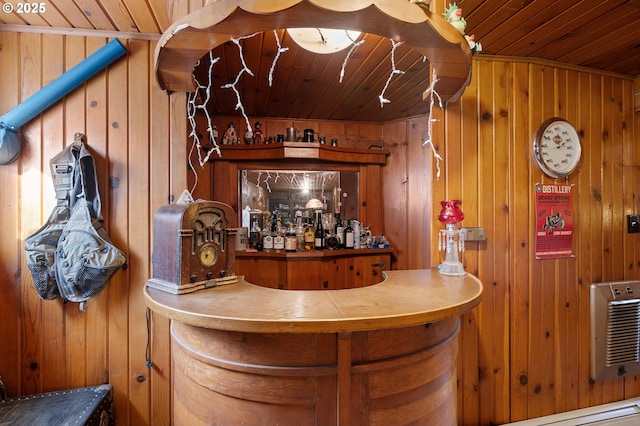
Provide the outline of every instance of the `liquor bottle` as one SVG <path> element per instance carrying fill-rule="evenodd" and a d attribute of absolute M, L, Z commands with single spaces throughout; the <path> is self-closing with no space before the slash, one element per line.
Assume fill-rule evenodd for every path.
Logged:
<path fill-rule="evenodd" d="M 305 250 L 305 228 L 302 222 L 302 212 L 297 210 L 296 215 L 296 227 L 295 232 L 296 230 L 297 244 L 297 251 L 301 251 Z"/>
<path fill-rule="evenodd" d="M 351 220 L 347 220 L 347 225 L 344 230 L 344 248 L 349 249 L 353 249 L 355 244 L 355 235 L 354 230 L 351 226 Z"/>
<path fill-rule="evenodd" d="M 322 222 L 321 210 L 316 213 L 316 220 L 314 236 L 314 247 L 316 250 L 320 250 L 324 249 L 325 232 Z"/>
<path fill-rule="evenodd" d="M 268 226 L 264 228 L 263 233 L 263 251 L 267 252 L 271 252 L 274 248 L 273 237 L 271 233 L 271 231 Z"/>
<path fill-rule="evenodd" d="M 279 251 L 284 250 L 284 243 L 285 241 L 284 234 L 281 227 L 281 218 L 277 216 L 275 223 L 275 230 L 272 231 L 273 233 L 274 250 Z"/>
<path fill-rule="evenodd" d="M 304 245 L 305 251 L 310 251 L 313 249 L 315 240 L 315 235 L 313 227 L 311 225 L 307 225 L 306 229 L 304 233 Z"/>
<path fill-rule="evenodd" d="M 275 251 L 279 251 L 284 250 L 285 246 L 285 239 L 284 234 L 278 231 L 276 231 L 273 237 L 274 249 Z"/>
<path fill-rule="evenodd" d="M 285 251 L 289 252 L 293 252 L 297 251 L 297 242 L 298 242 L 296 233 L 294 225 L 290 223 L 287 228 L 285 235 Z"/>
<path fill-rule="evenodd" d="M 358 220 L 354 220 L 352 224 L 352 225 L 354 232 L 354 249 L 360 249 L 361 247 L 361 225 L 359 221 Z"/>
<path fill-rule="evenodd" d="M 325 239 L 325 245 L 327 249 L 333 250 L 338 249 L 339 243 L 337 236 L 334 232 L 328 233 Z"/>
<path fill-rule="evenodd" d="M 335 233 L 338 239 L 338 248 L 343 248 L 344 246 L 344 224 L 341 218 L 339 213 L 337 213 L 336 216 L 336 226 Z"/>
<path fill-rule="evenodd" d="M 259 249 L 260 241 L 260 230 L 258 226 L 258 221 L 257 217 L 253 217 L 251 223 L 251 227 L 249 235 L 249 245 L 250 249 L 257 250 Z"/>

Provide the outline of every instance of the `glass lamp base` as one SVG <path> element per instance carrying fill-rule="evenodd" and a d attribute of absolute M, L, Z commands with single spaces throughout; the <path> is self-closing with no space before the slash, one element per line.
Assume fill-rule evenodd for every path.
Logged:
<path fill-rule="evenodd" d="M 445 261 L 438 266 L 439 272 L 444 275 L 457 275 L 455 276 L 465 275 L 466 273 L 461 262 L 453 262 Z"/>

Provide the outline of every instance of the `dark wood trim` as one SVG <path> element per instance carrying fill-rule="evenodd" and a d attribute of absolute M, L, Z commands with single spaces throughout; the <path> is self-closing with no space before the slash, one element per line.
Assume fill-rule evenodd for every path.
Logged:
<path fill-rule="evenodd" d="M 329 162 L 371 164 L 385 164 L 390 151 L 378 148 L 370 149 L 343 147 L 335 147 L 314 142 L 310 143 L 304 142 L 283 142 L 279 143 L 256 145 L 221 145 L 221 156 L 211 156 L 211 161 L 220 161 L 239 160 L 252 161 L 280 159 L 294 159 L 317 160 Z"/>

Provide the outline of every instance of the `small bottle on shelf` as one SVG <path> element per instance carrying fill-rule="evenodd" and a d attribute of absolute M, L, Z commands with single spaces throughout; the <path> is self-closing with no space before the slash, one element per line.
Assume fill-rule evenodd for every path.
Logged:
<path fill-rule="evenodd" d="M 251 217 L 251 226 L 249 234 L 249 248 L 252 250 L 258 250 L 261 242 L 260 239 L 260 230 L 258 225 L 258 221 L 257 217 Z"/>
<path fill-rule="evenodd" d="M 339 213 L 336 213 L 336 223 L 335 234 L 338 240 L 338 248 L 343 248 L 344 246 L 344 225 Z"/>
<path fill-rule="evenodd" d="M 327 249 L 333 250 L 338 249 L 339 241 L 336 234 L 334 232 L 330 232 L 332 233 L 327 234 L 325 240 L 325 245 Z"/>
<path fill-rule="evenodd" d="M 285 249 L 284 245 L 285 239 L 284 234 L 281 227 L 281 218 L 277 216 L 275 223 L 275 232 L 274 230 L 273 235 L 274 251 L 280 251 Z"/>
<path fill-rule="evenodd" d="M 355 244 L 355 235 L 354 230 L 351 225 L 351 220 L 347 220 L 347 225 L 344 230 L 344 248 L 347 249 L 353 249 Z"/>
<path fill-rule="evenodd" d="M 295 214 L 296 218 L 296 229 L 295 229 L 297 241 L 297 251 L 301 251 L 305 250 L 305 228 L 302 221 L 302 212 L 297 210 Z"/>
<path fill-rule="evenodd" d="M 314 247 L 316 250 L 320 250 L 324 249 L 325 243 L 325 233 L 324 228 L 322 222 L 322 218 L 321 211 L 316 211 L 316 220 L 314 236 Z"/>
<path fill-rule="evenodd" d="M 285 245 L 284 249 L 288 252 L 293 252 L 297 251 L 297 241 L 298 243 L 296 232 L 293 224 L 291 222 L 287 228 L 285 235 Z"/>
<path fill-rule="evenodd" d="M 308 225 L 307 226 L 304 233 L 304 247 L 306 251 L 310 251 L 313 249 L 315 240 L 315 235 L 313 227 L 314 226 Z"/>
<path fill-rule="evenodd" d="M 263 251 L 267 252 L 271 252 L 274 248 L 273 237 L 271 233 L 271 231 L 268 226 L 266 226 L 263 231 L 263 236 L 262 241 Z"/>
<path fill-rule="evenodd" d="M 360 249 L 361 247 L 361 225 L 359 221 L 358 220 L 354 220 L 352 224 L 352 225 L 354 232 L 354 249 Z"/>

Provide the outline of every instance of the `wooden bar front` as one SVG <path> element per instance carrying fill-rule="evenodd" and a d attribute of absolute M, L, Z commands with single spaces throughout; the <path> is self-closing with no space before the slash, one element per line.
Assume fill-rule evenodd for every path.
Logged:
<path fill-rule="evenodd" d="M 252 285 L 241 279 L 239 283 L 182 295 L 174 295 L 150 288 L 145 288 L 145 300 L 151 309 L 172 319 L 173 380 L 173 423 L 182 424 L 376 425 L 433 424 L 456 425 L 456 371 L 458 316 L 479 304 L 483 286 L 474 276 L 453 277 L 440 275 L 436 270 L 385 271 L 385 281 L 371 286 L 340 290 L 311 291 L 279 290 Z"/>
<path fill-rule="evenodd" d="M 382 274 L 391 264 L 392 249 L 341 249 L 337 250 L 316 250 L 297 252 L 247 252 L 239 251 L 235 253 L 235 269 L 237 273 L 253 284 L 274 288 L 290 290 L 331 290 L 366 286 L 378 283 L 384 279 Z"/>

